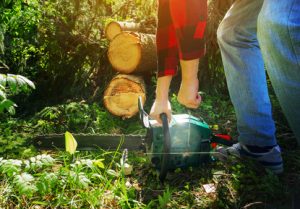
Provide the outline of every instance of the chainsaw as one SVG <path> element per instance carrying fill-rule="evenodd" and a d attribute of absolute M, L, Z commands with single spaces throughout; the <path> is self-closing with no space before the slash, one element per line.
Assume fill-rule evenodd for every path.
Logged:
<path fill-rule="evenodd" d="M 226 135 L 214 134 L 207 123 L 201 118 L 197 118 L 189 114 L 181 114 L 173 115 L 169 124 L 167 116 L 164 112 L 160 116 L 163 124 L 159 124 L 156 120 L 151 119 L 148 114 L 144 111 L 141 97 L 138 102 L 140 120 L 143 127 L 147 129 L 146 135 L 135 135 L 83 134 L 73 134 L 78 144 L 78 150 L 89 150 L 102 149 L 109 150 L 126 149 L 130 151 L 143 151 L 150 159 L 152 164 L 158 169 L 160 181 L 163 181 L 167 175 L 168 172 L 179 168 L 198 167 L 212 160 L 212 153 L 216 144 L 220 144 L 230 146 L 236 142 L 232 140 L 230 136 Z M 53 134 L 49 135 L 41 135 L 34 137 L 33 142 L 36 147 L 42 149 L 65 148 L 64 134 Z"/>

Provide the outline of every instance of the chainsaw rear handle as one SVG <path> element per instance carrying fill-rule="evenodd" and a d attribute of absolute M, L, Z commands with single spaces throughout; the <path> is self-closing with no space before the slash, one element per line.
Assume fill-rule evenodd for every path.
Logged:
<path fill-rule="evenodd" d="M 170 157 L 171 143 L 171 138 L 169 128 L 168 118 L 166 113 L 162 113 L 161 112 L 160 117 L 162 121 L 163 136 L 163 153 L 161 161 L 161 165 L 159 178 L 161 182 L 163 182 L 167 175 L 168 169 L 168 165 Z"/>

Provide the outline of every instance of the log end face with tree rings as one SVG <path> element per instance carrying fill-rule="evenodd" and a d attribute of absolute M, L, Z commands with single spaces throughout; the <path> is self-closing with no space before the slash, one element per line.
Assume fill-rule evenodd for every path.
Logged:
<path fill-rule="evenodd" d="M 119 23 L 114 21 L 113 21 L 109 23 L 108 23 L 105 29 L 105 34 L 106 38 L 110 41 L 114 39 L 113 38 L 122 32 L 122 29 Z"/>
<path fill-rule="evenodd" d="M 141 60 L 142 52 L 142 48 L 140 42 L 139 37 L 134 34 L 134 33 L 123 32 L 119 34 L 110 42 L 110 45 L 108 51 L 108 57 L 110 62 L 115 70 L 119 71 L 117 72 L 128 74 L 133 72 L 139 64 Z"/>
<path fill-rule="evenodd" d="M 141 78 L 137 76 L 125 75 L 119 75 L 112 79 L 112 80 L 108 86 L 104 93 L 104 104 L 107 110 L 114 115 L 119 116 L 125 118 L 130 118 L 139 112 L 138 107 L 138 97 L 141 96 L 144 105 L 146 99 L 145 86 L 144 82 Z"/>
<path fill-rule="evenodd" d="M 111 41 L 112 41 L 114 37 L 115 37 L 123 31 L 136 31 L 134 32 L 140 31 L 141 27 L 139 23 L 124 21 L 113 21 L 109 23 L 108 23 L 105 28 L 105 34 L 108 40 Z"/>

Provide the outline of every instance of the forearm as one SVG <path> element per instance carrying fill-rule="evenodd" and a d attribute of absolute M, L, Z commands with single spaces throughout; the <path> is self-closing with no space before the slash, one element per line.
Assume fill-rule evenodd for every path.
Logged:
<path fill-rule="evenodd" d="M 171 84 L 172 76 L 161 76 L 163 77 L 158 77 L 157 81 L 156 92 L 156 100 L 162 102 L 167 102 L 168 100 L 170 84 Z"/>
<path fill-rule="evenodd" d="M 194 80 L 198 78 L 199 63 L 199 59 L 195 59 L 191 60 L 180 60 L 181 69 L 182 73 L 182 79 L 183 83 L 185 80 L 186 82 Z"/>
<path fill-rule="evenodd" d="M 191 60 L 180 60 L 180 62 L 182 70 L 182 80 L 178 94 L 177 98 L 178 102 L 185 106 L 189 108 L 198 108 L 201 102 L 201 97 L 198 93 L 199 83 L 198 79 L 198 75 L 199 59 L 195 59 Z"/>

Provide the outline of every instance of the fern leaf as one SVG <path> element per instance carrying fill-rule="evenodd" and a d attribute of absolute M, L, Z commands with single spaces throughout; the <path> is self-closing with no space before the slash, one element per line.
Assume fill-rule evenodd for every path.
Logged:
<path fill-rule="evenodd" d="M 35 89 L 35 87 L 34 83 L 25 77 L 21 75 L 16 75 L 17 80 L 19 85 L 23 86 L 23 85 L 27 86 L 27 85 L 31 87 L 33 89 Z"/>
<path fill-rule="evenodd" d="M 54 164 L 55 160 L 50 155 L 42 154 L 43 155 L 38 155 L 34 157 L 32 157 L 28 160 L 24 161 L 25 167 L 25 171 L 36 171 L 43 168 L 50 167 Z"/>
<path fill-rule="evenodd" d="M 22 161 L 18 160 L 8 159 L 10 160 L 5 160 L 1 159 L 0 164 L 0 173 L 2 173 L 9 177 L 11 177 L 15 175 L 15 174 L 20 172 L 22 163 Z"/>
<path fill-rule="evenodd" d="M 16 93 L 17 89 L 17 81 L 16 76 L 12 74 L 8 74 L 6 78 L 7 84 L 10 88 L 10 90 L 14 93 Z"/>
<path fill-rule="evenodd" d="M 6 86 L 7 80 L 7 76 L 3 74 L 0 74 L 0 85 L 4 87 Z"/>
<path fill-rule="evenodd" d="M 32 196 L 35 191 L 37 191 L 37 189 L 34 183 L 34 177 L 31 175 L 27 173 L 23 173 L 19 175 L 17 175 L 15 176 L 14 181 L 13 181 L 18 192 L 22 195 L 28 196 Z"/>
<path fill-rule="evenodd" d="M 0 100 L 6 99 L 6 95 L 4 91 L 4 89 L 3 91 L 0 84 Z"/>
<path fill-rule="evenodd" d="M 73 186 L 78 188 L 82 188 L 84 189 L 88 187 L 91 182 L 87 176 L 83 172 L 79 172 L 79 173 L 71 171 L 68 178 L 69 183 Z"/>
<path fill-rule="evenodd" d="M 82 188 L 87 188 L 91 182 L 85 174 L 81 172 L 80 174 L 79 172 L 78 179 L 78 186 Z"/>
<path fill-rule="evenodd" d="M 9 113 L 14 114 L 15 112 L 14 106 L 15 107 L 17 107 L 17 105 L 12 101 L 8 99 L 2 99 L 4 100 L 0 101 L 0 113 L 4 111 L 6 109 Z"/>

